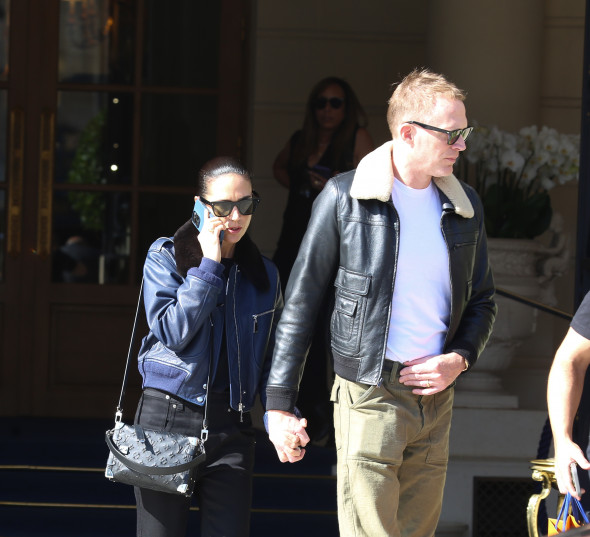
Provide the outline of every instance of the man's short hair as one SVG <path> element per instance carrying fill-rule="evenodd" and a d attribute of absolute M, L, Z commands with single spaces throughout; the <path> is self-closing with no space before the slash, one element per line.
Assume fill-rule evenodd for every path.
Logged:
<path fill-rule="evenodd" d="M 388 125 L 393 138 L 400 124 L 410 120 L 427 122 L 436 98 L 442 97 L 464 101 L 466 97 L 466 93 L 444 77 L 427 69 L 413 69 L 397 86 L 389 100 L 387 115 Z"/>

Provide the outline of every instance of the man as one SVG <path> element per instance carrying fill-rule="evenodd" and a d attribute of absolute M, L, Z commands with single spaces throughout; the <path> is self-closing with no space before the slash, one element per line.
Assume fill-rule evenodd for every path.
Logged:
<path fill-rule="evenodd" d="M 582 499 L 576 492 L 570 471 L 570 462 L 576 462 L 582 469 L 590 470 L 590 464 L 582 450 L 573 440 L 573 425 L 582 394 L 586 372 L 590 362 L 590 293 L 588 293 L 576 312 L 565 337 L 557 351 L 549 374 L 547 395 L 549 415 L 553 434 L 555 454 L 555 472 L 560 492 L 564 494 L 569 491 L 575 498 Z"/>
<path fill-rule="evenodd" d="M 331 288 L 334 294 L 331 328 L 331 348 L 336 376 L 331 398 L 335 406 L 335 434 L 338 458 L 338 505 L 340 536 L 383 536 L 426 537 L 434 535 L 440 512 L 448 457 L 448 443 L 455 378 L 474 364 L 490 335 L 496 311 L 493 280 L 489 266 L 481 203 L 473 189 L 459 182 L 451 172 L 471 130 L 467 123 L 463 92 L 443 77 L 426 70 L 414 70 L 398 85 L 389 102 L 388 121 L 393 139 L 366 156 L 355 170 L 331 179 L 317 199 L 286 290 L 286 305 L 277 330 L 277 339 L 267 391 L 269 435 L 282 462 L 301 460 L 308 439 L 302 424 L 293 414 L 300 380 L 315 319 L 324 294 Z"/>

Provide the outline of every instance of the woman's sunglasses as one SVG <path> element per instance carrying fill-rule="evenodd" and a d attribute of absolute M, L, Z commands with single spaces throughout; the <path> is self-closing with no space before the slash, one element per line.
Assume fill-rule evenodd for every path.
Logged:
<path fill-rule="evenodd" d="M 211 207 L 214 215 L 218 217 L 228 217 L 236 206 L 241 215 L 252 215 L 255 211 L 257 206 L 261 199 L 255 195 L 254 196 L 236 201 L 218 201 L 212 202 L 205 199 L 201 196 L 200 199 L 203 203 Z"/>
<path fill-rule="evenodd" d="M 323 110 L 329 103 L 332 109 L 340 109 L 344 103 L 343 99 L 336 97 L 329 98 L 325 97 L 318 97 L 315 101 L 315 110 Z"/>
<path fill-rule="evenodd" d="M 428 130 L 439 132 L 443 133 L 447 135 L 447 145 L 454 145 L 461 136 L 465 141 L 473 130 L 473 127 L 469 126 L 463 129 L 447 130 L 436 127 L 431 126 L 417 121 L 407 121 L 406 123 L 410 124 L 414 124 Z"/>

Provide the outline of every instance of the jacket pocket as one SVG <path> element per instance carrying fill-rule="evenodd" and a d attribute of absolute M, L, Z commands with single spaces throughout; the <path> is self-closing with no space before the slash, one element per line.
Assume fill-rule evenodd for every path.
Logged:
<path fill-rule="evenodd" d="M 265 335 L 269 333 L 275 310 L 273 307 L 273 309 L 265 311 L 261 313 L 255 314 L 252 315 L 252 334 L 260 333 Z"/>
<path fill-rule="evenodd" d="M 340 267 L 334 283 L 336 288 L 334 309 L 331 320 L 331 340 L 333 349 L 342 355 L 355 355 L 359 353 L 363 325 L 365 320 L 367 305 L 367 297 L 370 286 L 371 276 L 365 274 L 352 272 Z"/>

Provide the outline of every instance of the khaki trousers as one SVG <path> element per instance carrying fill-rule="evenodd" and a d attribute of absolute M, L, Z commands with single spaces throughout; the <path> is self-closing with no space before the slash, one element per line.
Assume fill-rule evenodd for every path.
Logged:
<path fill-rule="evenodd" d="M 337 487 L 340 537 L 430 537 L 434 535 L 440 514 L 447 467 L 449 436 L 454 391 L 453 387 L 431 396 L 419 396 L 412 393 L 412 388 L 399 383 L 399 369 L 404 366 L 394 361 L 392 372 L 387 374 L 380 387 L 351 382 L 337 376 L 332 391 L 332 400 L 335 405 L 335 435 L 337 451 Z"/>

